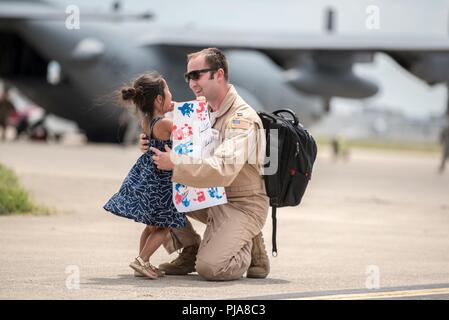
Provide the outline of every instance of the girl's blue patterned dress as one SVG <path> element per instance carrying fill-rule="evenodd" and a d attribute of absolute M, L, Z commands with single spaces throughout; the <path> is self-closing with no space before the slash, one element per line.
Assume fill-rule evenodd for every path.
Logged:
<path fill-rule="evenodd" d="M 122 184 L 118 192 L 105 204 L 103 208 L 108 211 L 119 216 L 131 219 L 149 225 L 153 225 L 158 227 L 179 228 L 186 226 L 186 218 L 185 214 L 178 212 L 174 205 L 172 195 L 172 171 L 164 171 L 157 168 L 152 159 L 152 154 L 150 150 L 140 157 L 131 169 Z M 149 141 L 149 145 L 163 151 L 165 145 L 172 147 L 172 140 L 160 140 L 152 139 L 150 129 Z M 158 119 L 154 119 L 151 123 L 151 129 L 154 124 Z"/>

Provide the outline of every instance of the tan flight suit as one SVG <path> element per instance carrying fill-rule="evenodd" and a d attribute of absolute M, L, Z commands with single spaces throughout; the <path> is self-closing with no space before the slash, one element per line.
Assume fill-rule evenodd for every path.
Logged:
<path fill-rule="evenodd" d="M 241 278 L 251 264 L 251 249 L 253 237 L 260 233 L 264 225 L 268 214 L 269 200 L 266 194 L 264 182 L 261 172 L 265 147 L 265 138 L 262 131 L 256 129 L 263 129 L 261 121 L 257 114 L 237 93 L 232 85 L 219 109 L 215 112 L 210 113 L 212 127 L 219 132 L 220 141 L 214 152 L 213 156 L 201 160 L 201 163 L 193 163 L 191 158 L 184 156 L 176 156 L 172 181 L 195 187 L 204 187 L 225 186 L 228 203 L 189 213 L 187 215 L 207 224 L 205 232 L 198 251 L 196 262 L 196 269 L 199 275 L 208 280 L 231 280 Z M 168 251 L 199 243 L 200 239 L 189 222 L 188 227 L 173 230 L 175 241 L 163 244 Z M 177 241 L 179 245 L 173 246 Z"/>

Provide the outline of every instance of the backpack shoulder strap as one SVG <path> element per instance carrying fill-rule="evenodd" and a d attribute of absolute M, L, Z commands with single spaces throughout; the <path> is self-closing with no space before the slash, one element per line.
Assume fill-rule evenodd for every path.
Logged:
<path fill-rule="evenodd" d="M 277 207 L 276 206 L 272 206 L 272 254 L 275 258 L 278 254 L 277 250 L 276 235 L 276 230 L 277 225 L 276 212 Z"/>

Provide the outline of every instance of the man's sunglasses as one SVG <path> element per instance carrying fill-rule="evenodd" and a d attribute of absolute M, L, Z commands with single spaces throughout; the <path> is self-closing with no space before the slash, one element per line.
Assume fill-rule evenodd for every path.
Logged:
<path fill-rule="evenodd" d="M 194 70 L 184 74 L 185 81 L 188 83 L 191 80 L 198 80 L 201 76 L 201 74 L 211 71 L 215 71 L 217 70 L 213 68 L 210 68 L 206 69 Z"/>

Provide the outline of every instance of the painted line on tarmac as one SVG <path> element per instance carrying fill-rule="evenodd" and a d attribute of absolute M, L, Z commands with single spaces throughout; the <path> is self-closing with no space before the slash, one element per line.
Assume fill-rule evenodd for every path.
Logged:
<path fill-rule="evenodd" d="M 378 299 L 387 299 L 398 298 L 413 297 L 434 295 L 449 294 L 449 287 L 447 288 L 438 288 L 434 289 L 414 290 L 393 291 L 385 292 L 375 292 L 359 294 L 348 294 L 332 295 L 316 296 L 299 298 L 287 299 L 290 300 L 355 300 Z"/>
<path fill-rule="evenodd" d="M 449 283 L 436 283 L 438 284 L 415 285 L 391 287 L 387 287 L 376 289 L 349 289 L 301 292 L 290 292 L 276 293 L 254 296 L 241 297 L 235 299 L 264 300 L 306 300 L 333 299 L 337 300 L 352 299 L 405 299 L 409 298 L 412 299 L 417 297 L 441 299 L 449 300 Z"/>

